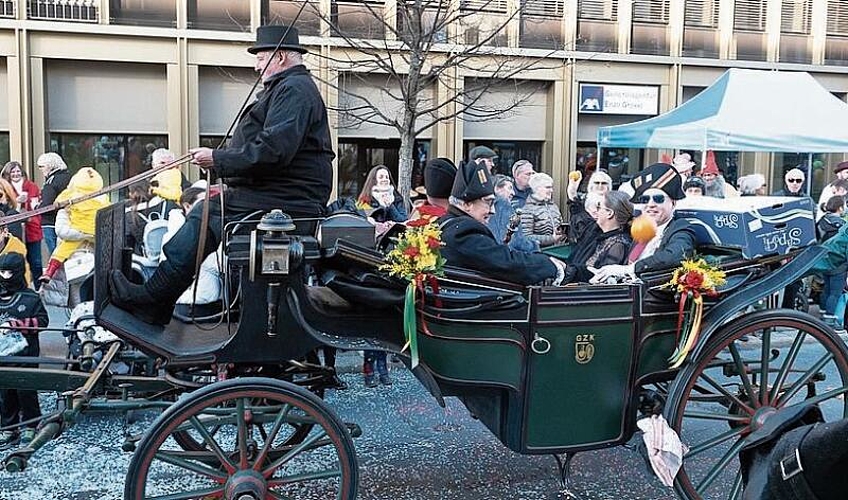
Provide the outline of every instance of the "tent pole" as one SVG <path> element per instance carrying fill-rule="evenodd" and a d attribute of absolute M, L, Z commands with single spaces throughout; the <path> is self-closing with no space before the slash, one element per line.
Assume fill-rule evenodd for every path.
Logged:
<path fill-rule="evenodd" d="M 811 196 L 811 186 L 813 179 L 813 154 L 808 152 L 808 164 L 807 162 L 808 169 L 808 173 L 806 181 L 806 192 L 807 196 Z"/>

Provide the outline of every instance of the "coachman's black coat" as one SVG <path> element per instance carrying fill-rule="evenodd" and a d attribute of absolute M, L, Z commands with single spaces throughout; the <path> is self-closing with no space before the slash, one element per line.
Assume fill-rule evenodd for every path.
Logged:
<path fill-rule="evenodd" d="M 666 228 L 663 234 L 659 248 L 653 255 L 637 261 L 634 266 L 634 270 L 637 275 L 646 272 L 659 271 L 678 267 L 684 259 L 692 256 L 697 244 L 696 237 L 688 222 L 682 219 L 673 219 Z"/>
<path fill-rule="evenodd" d="M 532 285 L 557 276 L 557 269 L 547 256 L 537 253 L 529 253 L 513 250 L 506 245 L 499 243 L 487 227 L 452 205 L 446 215 L 439 220 L 442 228 L 442 240 L 445 245 L 441 252 L 448 265 L 478 271 L 485 275 L 511 282 L 527 285 Z"/>
<path fill-rule="evenodd" d="M 246 108 L 227 148 L 213 151 L 214 166 L 211 170 L 224 179 L 229 189 L 226 197 L 227 207 L 237 211 L 278 208 L 299 214 L 322 215 L 331 193 L 333 152 L 326 109 L 320 94 L 307 69 L 302 65 L 297 65 L 269 78 L 253 103 Z"/>

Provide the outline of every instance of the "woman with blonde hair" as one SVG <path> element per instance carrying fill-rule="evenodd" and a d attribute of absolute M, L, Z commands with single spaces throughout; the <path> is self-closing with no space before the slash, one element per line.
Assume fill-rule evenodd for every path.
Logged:
<path fill-rule="evenodd" d="M 20 212 L 28 212 L 38 207 L 40 203 L 41 192 L 38 186 L 29 179 L 21 164 L 16 161 L 9 161 L 4 166 L 0 176 L 11 184 L 14 190 Z M 41 215 L 35 215 L 26 219 L 24 223 L 24 240 L 27 250 L 27 261 L 32 272 L 36 275 L 40 275 L 42 269 L 41 244 L 43 237 L 41 219 Z"/>

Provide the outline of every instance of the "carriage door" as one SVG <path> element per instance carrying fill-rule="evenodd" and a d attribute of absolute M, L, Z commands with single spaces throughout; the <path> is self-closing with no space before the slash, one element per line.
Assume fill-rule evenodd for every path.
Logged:
<path fill-rule="evenodd" d="M 525 403 L 524 441 L 526 449 L 540 451 L 550 448 L 576 448 L 588 444 L 612 443 L 625 438 L 628 406 L 631 397 L 635 360 L 635 348 L 638 331 L 639 294 L 637 286 L 623 285 L 601 286 L 602 285 L 559 288 L 543 287 L 534 296 L 534 319 L 531 331 L 531 348 L 528 352 Z"/>

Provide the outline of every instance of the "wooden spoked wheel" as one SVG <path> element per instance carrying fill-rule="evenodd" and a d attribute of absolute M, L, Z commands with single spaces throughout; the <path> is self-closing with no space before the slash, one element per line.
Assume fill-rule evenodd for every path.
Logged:
<path fill-rule="evenodd" d="M 353 442 L 344 424 L 312 393 L 287 382 L 264 378 L 239 378 L 209 385 L 185 396 L 157 419 L 139 443 L 131 461 L 125 485 L 125 500 L 218 498 L 228 500 L 291 499 L 304 497 L 349 500 L 357 498 L 358 468 Z M 188 432 L 202 441 L 205 447 L 198 450 L 185 450 L 174 439 L 175 434 Z M 311 432 L 297 445 L 287 445 L 289 434 L 303 428 L 301 424 L 310 424 Z"/>
<path fill-rule="evenodd" d="M 689 447 L 675 482 L 676 491 L 683 499 L 741 499 L 743 486 L 738 455 L 746 436 L 763 425 L 780 409 L 799 404 L 816 404 L 827 421 L 848 417 L 845 395 L 848 390 L 848 350 L 842 340 L 821 322 L 802 312 L 782 309 L 751 314 L 739 318 L 714 333 L 702 352 L 679 373 L 670 389 L 665 411 L 666 419 Z"/>

